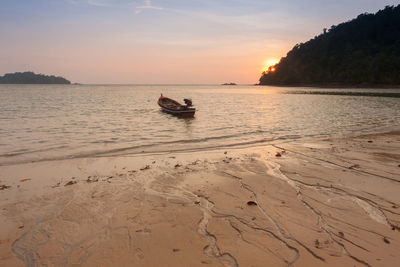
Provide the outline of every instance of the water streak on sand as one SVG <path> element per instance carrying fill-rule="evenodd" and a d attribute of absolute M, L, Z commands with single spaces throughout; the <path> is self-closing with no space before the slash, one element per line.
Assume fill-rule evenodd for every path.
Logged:
<path fill-rule="evenodd" d="M 354 201 L 362 208 L 363 208 L 370 218 L 381 224 L 388 225 L 387 220 L 382 211 L 378 209 L 371 205 L 367 202 L 358 198 L 354 198 Z"/>

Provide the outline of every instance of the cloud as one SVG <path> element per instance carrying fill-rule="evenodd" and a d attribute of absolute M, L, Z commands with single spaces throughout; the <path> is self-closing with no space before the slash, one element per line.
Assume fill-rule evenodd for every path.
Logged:
<path fill-rule="evenodd" d="M 89 0 L 87 1 L 89 5 L 98 6 L 108 6 L 109 4 L 102 0 Z"/>
<path fill-rule="evenodd" d="M 85 4 L 93 6 L 97 6 L 102 7 L 110 6 L 110 4 L 106 1 L 108 0 L 64 0 L 67 2 L 74 5 Z"/>
<path fill-rule="evenodd" d="M 143 10 L 148 9 L 158 10 L 162 10 L 164 8 L 157 6 L 153 6 L 151 2 L 151 0 L 144 0 L 144 4 L 142 5 L 140 5 L 136 6 L 135 14 L 138 14 L 142 12 Z"/>

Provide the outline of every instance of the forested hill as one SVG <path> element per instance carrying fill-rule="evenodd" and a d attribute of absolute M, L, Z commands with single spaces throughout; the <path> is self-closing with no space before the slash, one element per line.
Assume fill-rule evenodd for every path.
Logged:
<path fill-rule="evenodd" d="M 313 86 L 336 85 L 370 86 L 379 85 L 400 85 L 400 4 L 396 7 L 388 6 L 375 14 L 361 14 L 356 19 L 334 26 L 307 42 L 298 44 L 276 65 L 269 68 L 269 71 L 263 73 L 260 79 L 260 85 L 309 85 Z"/>
<path fill-rule="evenodd" d="M 0 84 L 70 84 L 71 82 L 66 79 L 62 77 L 51 76 L 40 74 L 36 74 L 32 72 L 18 72 L 14 73 L 10 73 L 3 75 L 5 76 L 0 76 Z"/>

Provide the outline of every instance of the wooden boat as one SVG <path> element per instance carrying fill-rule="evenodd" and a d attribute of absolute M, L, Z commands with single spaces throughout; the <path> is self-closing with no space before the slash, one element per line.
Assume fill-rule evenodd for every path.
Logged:
<path fill-rule="evenodd" d="M 196 109 L 192 107 L 192 101 L 189 99 L 184 99 L 185 105 L 183 105 L 172 99 L 165 97 L 161 94 L 160 98 L 158 100 L 158 105 L 162 108 L 162 112 L 163 111 L 170 114 L 183 117 L 193 117 L 195 113 Z"/>

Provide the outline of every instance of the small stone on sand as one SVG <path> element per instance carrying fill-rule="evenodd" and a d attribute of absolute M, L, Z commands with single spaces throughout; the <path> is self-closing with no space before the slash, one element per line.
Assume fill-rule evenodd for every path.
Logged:
<path fill-rule="evenodd" d="M 252 206 L 257 206 L 257 203 L 253 201 L 249 201 L 248 200 L 247 205 Z"/>

